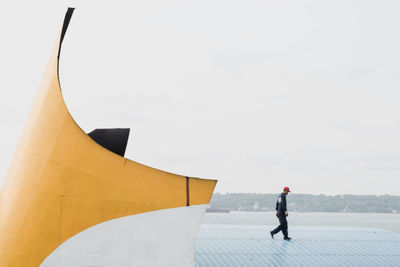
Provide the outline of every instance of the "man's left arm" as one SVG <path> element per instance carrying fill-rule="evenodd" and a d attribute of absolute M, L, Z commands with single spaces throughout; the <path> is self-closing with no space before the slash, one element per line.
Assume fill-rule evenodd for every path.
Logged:
<path fill-rule="evenodd" d="M 287 206 L 286 202 L 287 204 L 286 199 L 286 198 L 285 196 L 282 200 L 282 207 L 285 213 L 285 216 L 288 216 Z"/>

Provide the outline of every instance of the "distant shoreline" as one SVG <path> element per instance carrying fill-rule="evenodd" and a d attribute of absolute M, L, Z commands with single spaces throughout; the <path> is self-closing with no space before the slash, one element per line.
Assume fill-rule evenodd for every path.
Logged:
<path fill-rule="evenodd" d="M 288 210 L 298 212 L 319 212 L 342 213 L 357 213 L 400 214 L 400 196 L 386 195 L 382 195 L 378 196 L 374 195 L 338 195 L 332 196 L 320 194 L 321 195 L 301 194 L 289 194 L 288 199 Z M 274 211 L 278 194 L 235 193 L 229 193 L 223 194 L 219 193 L 215 193 L 212 198 L 210 205 L 210 209 L 218 210 L 241 211 Z"/>
<path fill-rule="evenodd" d="M 334 213 L 351 214 L 372 214 L 370 215 L 377 214 L 381 215 L 384 214 L 395 215 L 399 215 L 400 217 L 400 212 L 394 213 L 376 212 L 345 212 L 341 211 L 337 212 L 331 211 L 332 212 L 326 211 L 289 211 L 292 213 L 329 213 L 336 214 Z M 276 211 L 270 210 L 261 210 L 263 211 L 257 210 L 229 210 L 229 212 L 223 212 L 221 213 L 239 212 L 243 212 L 243 213 L 247 212 L 266 213 L 272 213 Z M 212 214 L 213 213 L 219 213 L 217 212 L 211 211 Z M 209 212 L 211 212 L 210 211 L 206 211 Z"/>

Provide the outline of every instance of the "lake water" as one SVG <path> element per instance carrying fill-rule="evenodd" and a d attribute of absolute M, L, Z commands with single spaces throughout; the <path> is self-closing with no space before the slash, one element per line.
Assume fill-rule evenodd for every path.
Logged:
<path fill-rule="evenodd" d="M 314 213 L 306 212 L 302 213 L 298 212 L 290 212 L 288 218 L 289 229 L 292 226 L 314 226 L 365 227 L 375 228 L 388 230 L 400 233 L 400 214 L 386 214 L 364 213 Z M 259 225 L 278 226 L 278 220 L 275 215 L 275 212 L 251 212 L 237 211 L 239 212 L 221 213 L 206 213 L 203 220 L 203 224 L 225 224 L 248 225 Z"/>

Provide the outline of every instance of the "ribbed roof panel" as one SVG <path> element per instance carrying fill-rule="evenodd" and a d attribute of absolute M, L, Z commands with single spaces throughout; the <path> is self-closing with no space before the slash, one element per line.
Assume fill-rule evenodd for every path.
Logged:
<path fill-rule="evenodd" d="M 294 238 L 290 241 L 284 241 L 281 234 L 275 235 L 275 241 L 270 238 L 269 231 L 274 227 L 255 225 L 202 225 L 197 237 L 195 245 L 195 257 L 196 267 L 223 266 L 400 266 L 400 234 L 384 230 L 368 228 L 340 227 L 289 227 L 289 235 Z"/>

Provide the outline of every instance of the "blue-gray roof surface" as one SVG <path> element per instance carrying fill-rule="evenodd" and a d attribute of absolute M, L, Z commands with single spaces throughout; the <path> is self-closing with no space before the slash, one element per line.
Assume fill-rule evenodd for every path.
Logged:
<path fill-rule="evenodd" d="M 275 240 L 271 239 L 269 231 L 275 227 L 256 225 L 234 225 L 206 224 L 201 226 L 195 242 L 195 259 L 196 267 L 223 266 L 338 266 L 400 266 L 400 234 L 384 230 L 369 228 L 341 227 L 289 227 L 289 234 L 293 239 L 289 241 L 284 241 L 281 232 L 275 236 Z"/>

